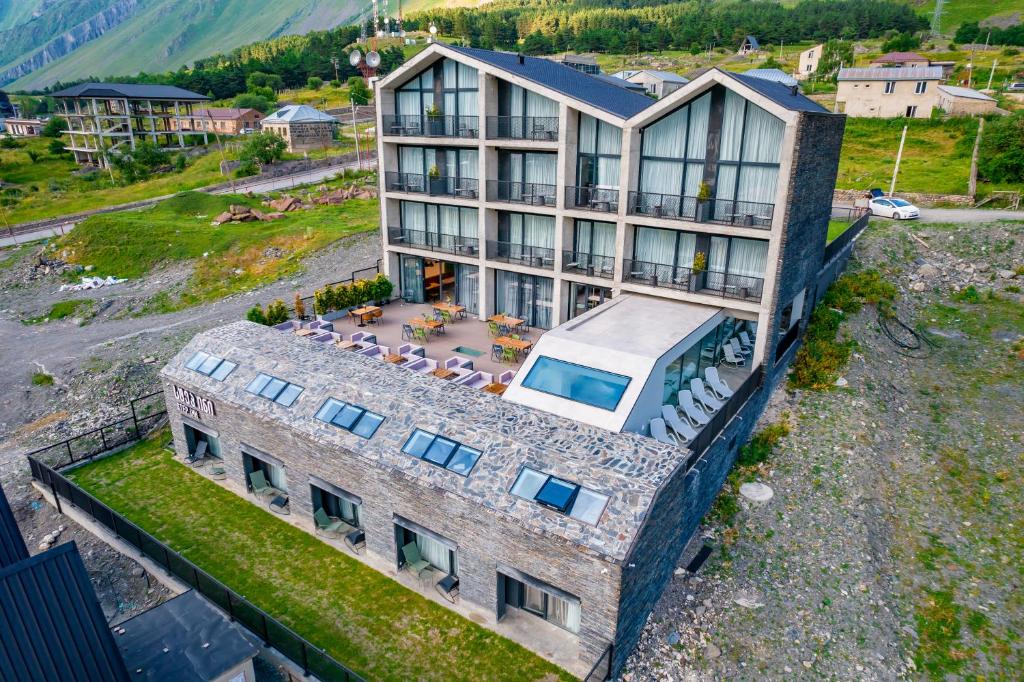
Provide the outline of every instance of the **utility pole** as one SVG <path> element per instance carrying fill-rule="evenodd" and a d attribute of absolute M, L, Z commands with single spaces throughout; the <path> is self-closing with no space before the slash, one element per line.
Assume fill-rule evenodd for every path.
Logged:
<path fill-rule="evenodd" d="M 334 68 L 335 76 L 335 81 L 340 82 L 339 69 L 339 59 L 335 56 L 330 59 Z"/>
<path fill-rule="evenodd" d="M 972 83 L 974 63 L 975 61 L 975 49 L 976 48 L 972 47 L 971 57 L 970 61 L 967 66 L 969 73 L 969 75 L 967 87 L 970 88 Z"/>
<path fill-rule="evenodd" d="M 983 129 L 985 121 L 984 117 L 978 116 L 979 125 L 972 154 L 970 169 L 968 193 L 971 197 L 973 202 L 976 193 L 977 187 L 977 164 L 979 155 L 980 143 L 982 139 Z"/>
<path fill-rule="evenodd" d="M 225 174 L 227 175 L 232 192 L 233 195 L 235 188 L 232 175 L 227 167 L 222 141 L 213 123 L 212 115 L 208 107 L 205 111 L 210 123 L 210 129 L 213 131 L 217 144 L 222 162 L 222 167 Z"/>
<path fill-rule="evenodd" d="M 994 72 L 995 72 L 998 61 L 994 59 L 990 73 L 990 76 L 988 80 L 987 88 L 985 89 L 991 90 L 992 86 L 992 82 L 994 77 Z"/>
<path fill-rule="evenodd" d="M 357 166 L 359 170 L 362 170 L 362 166 L 360 152 L 358 135 L 358 131 L 356 123 L 356 106 L 354 102 L 351 102 L 352 114 L 352 121 L 354 138 L 357 157 Z"/>
<path fill-rule="evenodd" d="M 895 189 L 896 179 L 900 164 L 905 141 L 908 129 L 909 126 L 905 125 L 902 134 L 899 146 L 891 182 L 889 194 L 890 198 L 893 194 Z"/>

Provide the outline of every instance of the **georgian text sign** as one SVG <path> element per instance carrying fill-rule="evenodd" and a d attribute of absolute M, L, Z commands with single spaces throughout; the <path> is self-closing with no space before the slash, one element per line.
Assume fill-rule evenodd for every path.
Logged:
<path fill-rule="evenodd" d="M 180 387 L 176 385 L 172 385 L 179 410 L 182 414 L 197 419 L 201 419 L 203 414 L 210 415 L 216 415 L 215 406 L 212 401 Z"/>

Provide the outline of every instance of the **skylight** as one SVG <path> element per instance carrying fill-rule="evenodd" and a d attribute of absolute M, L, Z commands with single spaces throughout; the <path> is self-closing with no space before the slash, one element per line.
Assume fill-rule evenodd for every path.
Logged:
<path fill-rule="evenodd" d="M 314 417 L 319 420 L 333 425 L 367 439 L 372 438 L 380 424 L 384 421 L 384 417 L 359 406 L 328 398 Z"/>
<path fill-rule="evenodd" d="M 401 451 L 467 477 L 480 456 L 481 452 L 450 439 L 417 428 L 404 445 Z"/>
<path fill-rule="evenodd" d="M 292 405 L 304 389 L 296 385 L 266 374 L 260 373 L 252 380 L 246 388 L 247 392 L 260 396 L 287 407 Z"/>
<path fill-rule="evenodd" d="M 552 358 L 542 355 L 536 361 L 521 386 L 610 411 L 615 411 L 630 381 L 630 377 Z"/>
<path fill-rule="evenodd" d="M 522 498 L 535 501 L 544 506 L 589 524 L 596 525 L 610 497 L 570 482 L 524 466 L 510 492 Z"/>
<path fill-rule="evenodd" d="M 199 351 L 193 355 L 191 359 L 185 364 L 186 368 L 193 370 L 210 377 L 218 381 L 223 381 L 237 367 L 236 363 Z"/>

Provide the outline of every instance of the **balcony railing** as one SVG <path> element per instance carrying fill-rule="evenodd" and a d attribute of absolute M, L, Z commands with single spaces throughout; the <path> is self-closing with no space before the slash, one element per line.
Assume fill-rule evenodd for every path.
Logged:
<path fill-rule="evenodd" d="M 598 255 L 582 252 L 568 250 L 563 252 L 563 260 L 562 271 L 568 273 L 574 273 L 591 277 L 598 277 L 612 280 L 614 276 L 614 257 Z"/>
<path fill-rule="evenodd" d="M 559 136 L 559 117 L 509 116 L 486 116 L 486 133 L 487 139 L 504 139 L 546 141 L 557 141 Z"/>
<path fill-rule="evenodd" d="M 696 197 L 633 191 L 629 193 L 628 212 L 633 215 L 642 215 L 659 218 L 676 219 L 766 229 L 770 229 L 774 211 L 774 204 L 741 201 L 729 199 L 713 199 L 701 201 Z"/>
<path fill-rule="evenodd" d="M 479 252 L 479 239 L 472 237 L 444 234 L 397 227 L 389 227 L 388 234 L 388 240 L 391 245 L 405 246 L 437 252 L 449 253 L 458 255 L 477 256 Z"/>
<path fill-rule="evenodd" d="M 487 197 L 489 201 L 500 201 L 530 205 L 554 207 L 556 203 L 556 186 L 549 184 L 526 182 L 495 180 L 488 180 L 487 185 Z"/>
<path fill-rule="evenodd" d="M 550 248 L 526 245 L 508 242 L 487 240 L 487 258 L 508 263 L 517 263 L 533 267 L 548 269 L 554 269 L 554 250 Z"/>
<path fill-rule="evenodd" d="M 689 267 L 676 266 L 626 259 L 623 266 L 623 281 L 637 283 L 655 287 L 757 302 L 761 300 L 763 293 L 763 279 L 708 270 L 695 272 Z"/>
<path fill-rule="evenodd" d="M 384 115 L 383 120 L 383 134 L 387 136 L 420 137 L 479 138 L 479 117 L 470 115 L 455 116 L 441 115 L 436 116 L 418 115 Z"/>
<path fill-rule="evenodd" d="M 421 174 L 386 171 L 385 176 L 385 186 L 387 191 L 399 192 L 418 193 L 434 196 L 449 196 L 463 198 L 474 199 L 478 197 L 478 180 L 474 178 L 461 178 L 442 176 L 437 177 Z"/>
<path fill-rule="evenodd" d="M 614 213 L 618 211 L 619 197 L 619 190 L 613 189 L 591 187 L 568 186 L 566 190 L 566 208 L 578 208 L 609 213 Z"/>

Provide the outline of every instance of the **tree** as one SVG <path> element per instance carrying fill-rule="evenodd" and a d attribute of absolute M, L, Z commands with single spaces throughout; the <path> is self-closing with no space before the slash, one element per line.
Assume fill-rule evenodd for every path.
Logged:
<path fill-rule="evenodd" d="M 347 80 L 350 101 L 354 104 L 359 105 L 366 105 L 369 101 L 372 93 L 364 81 L 361 76 L 352 76 Z"/>
<path fill-rule="evenodd" d="M 314 90 L 319 90 L 323 86 L 324 80 L 316 76 L 312 76 L 307 79 L 307 88 Z"/>
<path fill-rule="evenodd" d="M 122 181 L 128 185 L 145 179 L 153 172 L 161 167 L 169 164 L 170 158 L 167 152 L 161 149 L 154 143 L 148 140 L 142 140 L 136 143 L 136 148 L 122 153 L 116 153 L 106 156 L 111 165 L 119 171 Z"/>
<path fill-rule="evenodd" d="M 978 171 L 983 177 L 992 182 L 1018 183 L 1024 181 L 1024 112 L 1017 112 L 1013 115 L 987 120 L 979 152 Z"/>
<path fill-rule="evenodd" d="M 240 158 L 244 166 L 246 162 L 261 167 L 281 159 L 286 148 L 286 143 L 282 138 L 271 132 L 267 131 L 249 135 L 242 147 L 240 153 Z"/>
<path fill-rule="evenodd" d="M 65 153 L 64 142 L 59 139 L 52 139 L 49 143 L 47 148 L 50 154 L 57 156 L 63 155 Z"/>
<path fill-rule="evenodd" d="M 250 93 L 243 93 L 234 98 L 233 104 L 236 108 L 248 108 L 255 109 L 265 114 L 269 112 L 274 105 L 263 96 Z"/>
<path fill-rule="evenodd" d="M 835 82 L 840 66 L 853 64 L 853 48 L 851 43 L 839 40 L 830 40 L 825 43 L 817 69 L 814 73 L 814 79 L 818 81 L 828 81 Z"/>
<path fill-rule="evenodd" d="M 552 40 L 536 30 L 536 32 L 527 35 L 522 44 L 522 53 L 529 55 L 536 55 L 551 54 L 554 50 Z"/>
<path fill-rule="evenodd" d="M 53 116 L 49 120 L 42 128 L 40 134 L 45 137 L 57 138 L 61 136 L 61 133 L 67 129 L 68 125 L 66 120 L 57 116 Z"/>
<path fill-rule="evenodd" d="M 281 76 L 275 73 L 272 74 L 259 71 L 253 71 L 245 80 L 246 86 L 249 91 L 255 91 L 256 88 L 269 88 L 274 92 L 284 89 L 285 85 Z"/>
<path fill-rule="evenodd" d="M 883 52 L 903 51 L 907 51 L 919 48 L 921 45 L 921 38 L 911 33 L 897 33 L 882 45 Z"/>

